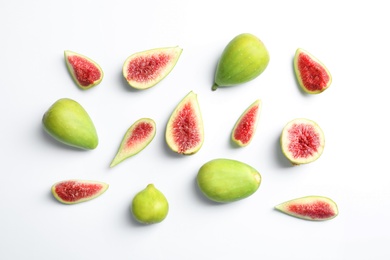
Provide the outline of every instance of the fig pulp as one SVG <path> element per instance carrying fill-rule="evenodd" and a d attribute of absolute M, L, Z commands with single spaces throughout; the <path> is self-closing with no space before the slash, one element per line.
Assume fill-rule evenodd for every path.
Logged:
<path fill-rule="evenodd" d="M 200 149 L 203 144 L 204 138 L 204 133 L 202 117 L 196 94 L 191 91 L 180 101 L 171 115 L 167 124 L 166 131 L 166 141 L 171 150 L 180 154 L 188 155 L 196 153 Z"/>
<path fill-rule="evenodd" d="M 156 133 L 156 126 L 154 120 L 147 118 L 142 118 L 135 122 L 127 131 L 125 135 L 122 140 L 121 144 L 117 153 L 110 165 L 110 167 L 113 167 L 121 162 L 126 159 L 138 153 L 144 149 L 153 139 Z"/>
<path fill-rule="evenodd" d="M 254 136 L 257 126 L 258 120 L 258 116 L 260 112 L 261 104 L 261 100 L 257 100 L 249 106 L 243 113 L 237 121 L 233 129 L 231 138 L 233 142 L 240 146 L 247 146 L 252 140 Z"/>
<path fill-rule="evenodd" d="M 314 161 L 320 157 L 323 152 L 324 147 L 325 143 L 325 139 L 324 134 L 322 130 L 314 121 L 302 118 L 298 118 L 291 121 L 285 126 L 282 132 L 280 140 L 282 152 L 286 157 L 293 165 L 297 165 L 309 163 Z"/>
<path fill-rule="evenodd" d="M 103 182 L 94 181 L 86 180 L 66 180 L 54 184 L 51 189 L 53 196 L 59 201 L 65 204 L 74 204 L 91 200 L 101 195 L 108 189 L 109 185 Z"/>
<path fill-rule="evenodd" d="M 248 33 L 244 33 L 237 36 L 230 41 L 223 51 L 217 66 L 215 74 L 214 84 L 211 90 L 215 90 L 219 87 L 224 87 L 238 85 L 252 80 L 261 75 L 268 65 L 270 58 L 268 51 L 262 41 L 254 35 Z"/>
<path fill-rule="evenodd" d="M 338 208 L 335 202 L 327 197 L 319 196 L 309 196 L 295 199 L 279 204 L 274 208 L 284 213 L 301 219 L 317 221 L 329 220 L 335 218 L 338 214 Z"/>
<path fill-rule="evenodd" d="M 70 146 L 88 150 L 97 148 L 98 142 L 98 136 L 94 125 L 90 117 L 84 108 L 77 102 L 68 98 L 63 98 L 58 100 L 47 110 L 43 116 L 42 121 L 44 128 L 52 137 L 61 142 Z"/>
<path fill-rule="evenodd" d="M 99 84 L 102 80 L 104 75 L 102 70 L 100 66 L 96 62 L 89 58 L 83 55 L 67 50 L 63 52 L 68 70 L 78 87 L 82 89 L 88 89 Z"/>
<path fill-rule="evenodd" d="M 151 87 L 157 84 L 163 79 L 172 71 L 176 64 L 182 52 L 182 48 L 175 46 L 177 47 L 170 47 L 153 49 L 136 53 L 128 57 L 124 63 L 123 68 L 123 75 L 126 80 L 131 87 L 138 89 L 146 89 Z"/>
<path fill-rule="evenodd" d="M 311 54 L 304 50 L 299 48 L 296 52 L 294 58 L 294 69 L 296 77 L 300 86 L 306 93 L 313 94 L 318 94 L 326 90 L 330 86 L 332 79 L 331 75 L 327 68 L 316 58 Z"/>
<path fill-rule="evenodd" d="M 163 193 L 157 189 L 155 187 L 153 184 L 149 184 L 146 188 L 135 195 L 132 202 L 132 213 L 135 219 L 139 222 L 145 224 L 151 224 L 158 223 L 164 220 L 168 213 L 169 209 L 169 205 L 167 200 Z"/>
<path fill-rule="evenodd" d="M 203 194 L 210 200 L 223 203 L 231 202 L 243 199 L 248 197 L 257 191 L 261 182 L 261 176 L 259 172 L 249 165 L 239 161 L 228 159 L 214 159 L 204 164 L 199 170 L 197 176 L 197 184 Z"/>

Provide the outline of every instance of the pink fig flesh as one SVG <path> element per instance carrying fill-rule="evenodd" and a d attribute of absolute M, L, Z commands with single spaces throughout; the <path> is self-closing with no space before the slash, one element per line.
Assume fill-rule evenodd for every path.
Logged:
<path fill-rule="evenodd" d="M 258 116 L 260 112 L 261 104 L 261 100 L 257 100 L 249 106 L 243 113 L 237 121 L 233 129 L 231 139 L 232 137 L 233 142 L 240 146 L 247 146 L 252 140 L 254 136 L 257 126 L 258 120 Z"/>
<path fill-rule="evenodd" d="M 121 162 L 126 159 L 138 153 L 144 149 L 153 139 L 156 133 L 156 125 L 153 119 L 147 118 L 141 118 L 134 123 L 127 131 L 122 141 L 119 149 L 116 155 L 110 165 L 110 167 L 113 167 Z"/>
<path fill-rule="evenodd" d="M 324 91 L 330 86 L 332 79 L 331 75 L 328 69 L 316 58 L 313 55 L 302 49 L 297 49 L 294 59 L 294 69 L 298 82 L 300 86 L 306 93 L 313 94 L 318 94 Z"/>
<path fill-rule="evenodd" d="M 88 89 L 99 84 L 102 80 L 104 74 L 101 68 L 96 62 L 89 58 L 83 55 L 70 51 L 65 51 L 64 54 L 67 67 L 73 79 L 78 86 L 82 89 Z"/>
<path fill-rule="evenodd" d="M 56 183 L 52 186 L 51 190 L 54 197 L 59 201 L 65 204 L 74 204 L 91 200 L 99 196 L 105 192 L 108 188 L 108 184 L 102 182 L 86 180 L 67 180 Z"/>
<path fill-rule="evenodd" d="M 318 221 L 329 220 L 335 218 L 338 214 L 338 208 L 336 203 L 332 200 L 326 197 L 320 196 L 308 196 L 306 197 L 298 198 L 280 204 L 274 207 L 278 210 L 284 213 L 301 219 Z"/>

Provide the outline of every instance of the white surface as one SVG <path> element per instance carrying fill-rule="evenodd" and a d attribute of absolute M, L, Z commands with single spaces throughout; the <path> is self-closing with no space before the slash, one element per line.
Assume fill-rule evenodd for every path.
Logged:
<path fill-rule="evenodd" d="M 390 239 L 390 177 L 388 167 L 389 76 L 390 44 L 388 29 L 390 18 L 384 1 L 330 1 L 314 3 L 310 1 L 115 1 L 0 1 L 0 46 L 1 126 L 0 259 L 302 259 L 390 259 L 387 243 Z M 252 196 L 236 203 L 221 205 L 208 202 L 199 193 L 195 183 L 196 172 L 202 164 L 217 157 L 237 159 L 252 165 L 262 173 L 263 181 L 258 191 Z M 261 38 L 269 49 L 271 60 L 265 72 L 252 82 L 232 88 L 211 91 L 215 66 L 224 47 L 233 37 L 242 32 L 250 32 Z M 61 97 L 70 97 L 82 104 L 94 121 L 101 141 L 95 151 L 81 151 L 63 146 L 52 139 L 42 130 L 41 117 L 49 106 Z M 205 124 L 205 143 L 197 154 L 185 157 L 175 155 L 167 148 L 164 138 L 166 122 L 177 103 L 191 90 L 197 93 Z M 182 56 L 171 74 L 155 87 L 144 91 L 131 90 L 122 78 L 122 64 L 129 55 L 142 50 L 175 45 L 183 47 Z M 280 153 L 279 138 L 282 127 L 290 120 L 297 117 L 306 117 L 317 122 L 325 132 L 326 144 L 322 157 L 312 164 L 292 168 Z M 332 73 L 333 83 L 327 91 L 317 96 L 304 95 L 297 87 L 292 68 L 292 59 L 297 47 L 306 49 L 322 61 Z M 293 198 L 312 194 L 328 196 L 338 203 L 340 215 L 328 222 L 307 222 L 274 211 L 274 205 Z M 129 211 L 132 197 L 151 182 L 166 195 L 170 204 L 169 216 L 160 224 L 145 226 L 135 223 Z M 151 117 L 157 122 L 157 135 L 151 144 L 139 154 L 110 169 L 109 165 L 127 128 L 140 117 Z M 70 178 L 101 180 L 111 184 L 106 193 L 92 201 L 72 206 L 62 205 L 52 198 L 50 188 L 53 183 Z M 106 75 L 100 85 L 87 91 L 77 89 L 66 69 L 62 54 L 66 48 L 94 58 L 102 67 Z M 230 132 L 237 118 L 257 97 L 263 100 L 263 106 L 255 138 L 249 147 L 234 149 L 229 142 Z"/>

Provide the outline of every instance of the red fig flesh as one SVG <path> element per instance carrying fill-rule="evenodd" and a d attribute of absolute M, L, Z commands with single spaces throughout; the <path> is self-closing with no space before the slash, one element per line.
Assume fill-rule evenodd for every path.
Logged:
<path fill-rule="evenodd" d="M 91 200 L 101 195 L 108 189 L 109 185 L 105 183 L 96 181 L 84 180 L 68 180 L 62 181 L 57 183 L 52 186 L 51 190 L 54 197 L 59 201 L 65 204 L 74 204 Z"/>
<path fill-rule="evenodd" d="M 320 196 L 308 196 L 306 197 L 298 198 L 280 204 L 274 207 L 278 210 L 284 213 L 298 218 L 317 221 L 333 219 L 338 215 L 338 208 L 336 203 L 332 200 L 326 197 Z"/>
<path fill-rule="evenodd" d="M 122 141 L 119 149 L 115 157 L 111 163 L 110 167 L 113 167 L 121 162 L 126 159 L 138 153 L 144 149 L 153 139 L 156 133 L 156 125 L 153 119 L 147 118 L 142 118 L 135 122 L 127 131 Z"/>
<path fill-rule="evenodd" d="M 68 70 L 76 84 L 82 89 L 88 89 L 99 84 L 102 80 L 104 75 L 102 70 L 100 66 L 96 62 L 89 58 L 83 55 L 68 50 L 64 52 L 64 54 L 66 63 Z"/>
<path fill-rule="evenodd" d="M 257 100 L 249 106 L 243 113 L 237 121 L 233 129 L 231 138 L 237 145 L 242 146 L 247 146 L 252 140 L 254 136 L 257 126 L 258 120 L 258 116 L 260 112 L 261 104 L 261 100 Z"/>
<path fill-rule="evenodd" d="M 332 79 L 331 75 L 327 68 L 316 58 L 313 55 L 302 49 L 297 49 L 294 59 L 294 68 L 297 79 L 299 84 L 304 91 L 310 94 L 318 94 L 324 91 L 330 86 Z"/>
<path fill-rule="evenodd" d="M 171 115 L 166 128 L 166 141 L 169 147 L 176 153 L 188 155 L 196 153 L 200 149 L 203 144 L 204 138 L 204 133 L 202 117 L 196 94 L 192 91 L 184 97 L 177 106 Z"/>

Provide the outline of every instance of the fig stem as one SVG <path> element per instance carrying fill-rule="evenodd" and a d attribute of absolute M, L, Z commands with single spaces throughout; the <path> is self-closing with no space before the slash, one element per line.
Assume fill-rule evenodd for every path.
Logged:
<path fill-rule="evenodd" d="M 218 90 L 216 89 L 219 87 L 215 82 L 212 87 L 212 91 Z"/>

